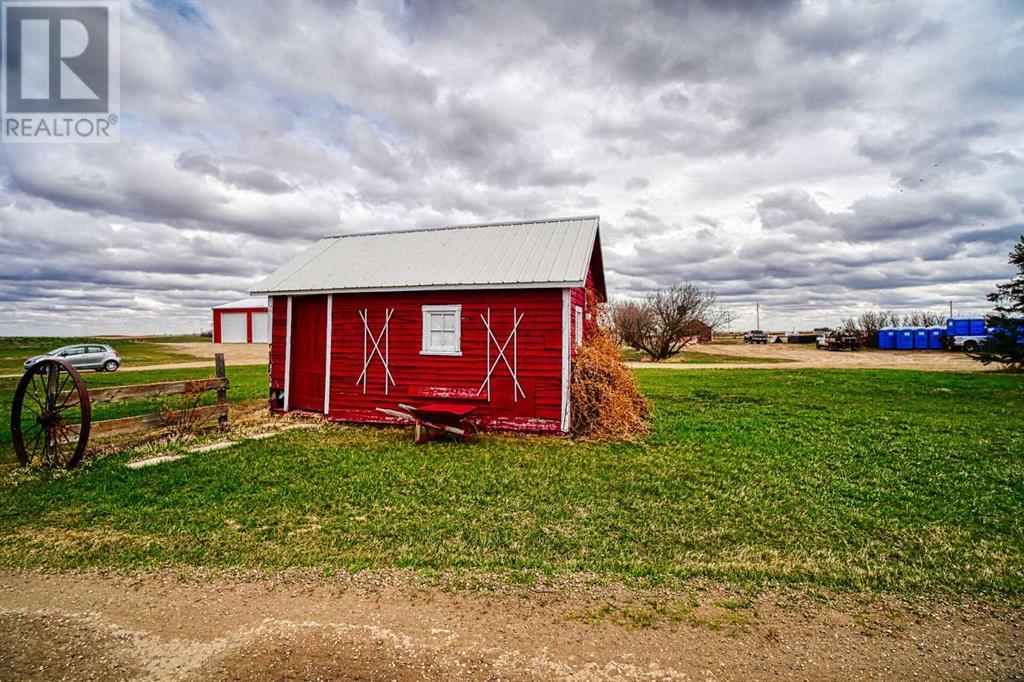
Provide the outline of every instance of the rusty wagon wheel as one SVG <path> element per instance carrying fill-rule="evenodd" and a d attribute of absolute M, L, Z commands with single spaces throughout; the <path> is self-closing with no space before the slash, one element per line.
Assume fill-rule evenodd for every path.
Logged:
<path fill-rule="evenodd" d="M 89 394 L 78 372 L 65 360 L 53 358 L 44 360 L 30 368 L 20 380 L 14 396 L 11 415 L 11 431 L 14 448 L 22 467 L 37 462 L 53 468 L 72 468 L 81 460 L 88 442 L 91 415 Z"/>

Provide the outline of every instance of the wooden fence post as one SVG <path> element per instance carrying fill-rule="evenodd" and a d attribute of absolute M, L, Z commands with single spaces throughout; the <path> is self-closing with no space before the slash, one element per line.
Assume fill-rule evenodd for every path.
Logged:
<path fill-rule="evenodd" d="M 223 430 L 227 428 L 228 421 L 227 410 L 227 387 L 222 387 L 217 389 L 217 400 L 220 411 L 218 422 L 220 429 Z M 224 353 L 215 353 L 215 373 L 217 378 L 226 378 L 226 373 Z"/>

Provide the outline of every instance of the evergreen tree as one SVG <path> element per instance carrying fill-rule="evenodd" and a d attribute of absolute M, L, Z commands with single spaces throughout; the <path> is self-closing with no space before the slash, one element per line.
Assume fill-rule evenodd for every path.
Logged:
<path fill-rule="evenodd" d="M 1010 254 L 1009 262 L 1017 267 L 1018 273 L 1016 277 L 1005 284 L 997 285 L 997 290 L 986 297 L 994 304 L 994 313 L 986 317 L 986 322 L 991 331 L 991 339 L 971 356 L 985 364 L 998 363 L 1019 371 L 1024 368 L 1024 234 Z"/>

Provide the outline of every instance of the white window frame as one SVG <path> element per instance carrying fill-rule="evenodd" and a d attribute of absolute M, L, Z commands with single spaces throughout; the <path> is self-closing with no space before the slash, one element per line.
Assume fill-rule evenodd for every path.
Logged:
<path fill-rule="evenodd" d="M 453 305 L 422 305 L 422 334 L 421 355 L 456 356 L 462 356 L 461 345 L 461 304 Z M 430 325 L 431 314 L 454 314 L 455 348 L 434 349 L 430 347 L 431 332 Z"/>
<path fill-rule="evenodd" d="M 584 313 L 583 308 L 584 307 L 576 305 L 574 309 L 574 323 L 575 327 L 574 331 L 575 339 L 575 345 L 578 346 L 582 345 L 583 338 Z"/>

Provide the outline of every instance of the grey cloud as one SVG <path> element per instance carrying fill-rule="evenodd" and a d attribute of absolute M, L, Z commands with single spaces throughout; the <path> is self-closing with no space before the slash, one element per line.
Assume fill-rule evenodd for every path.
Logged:
<path fill-rule="evenodd" d="M 757 205 L 757 211 L 762 225 L 765 229 L 772 230 L 793 225 L 802 221 L 810 221 L 816 223 L 821 223 L 827 219 L 827 213 L 811 196 L 808 192 L 798 189 L 788 189 L 769 194 L 760 200 Z"/>
<path fill-rule="evenodd" d="M 953 191 L 925 195 L 909 194 L 897 194 L 884 197 L 869 196 L 858 199 L 851 206 L 850 210 L 834 216 L 834 225 L 845 237 L 863 239 L 885 238 L 945 228 L 976 224 L 982 221 L 996 221 L 1013 219 L 1016 212 L 1013 203 L 1004 195 L 994 192 L 981 192 L 974 194 Z"/>
<path fill-rule="evenodd" d="M 220 180 L 229 185 L 242 189 L 249 189 L 266 194 L 277 194 L 291 191 L 292 187 L 273 173 L 258 167 L 248 167 L 236 161 L 223 160 L 216 162 L 211 155 L 194 151 L 186 151 L 179 154 L 175 164 L 176 169 L 195 172 Z"/>
<path fill-rule="evenodd" d="M 1000 126 L 994 121 L 977 121 L 966 125 L 961 123 L 932 129 L 916 126 L 891 132 L 867 131 L 859 136 L 856 149 L 860 154 L 874 161 L 889 165 L 893 174 L 904 187 L 932 186 L 965 175 L 980 175 L 984 173 L 990 160 L 985 153 L 976 149 L 976 144 L 1000 133 Z"/>
<path fill-rule="evenodd" d="M 754 155 L 767 153 L 786 137 L 836 124 L 849 115 L 849 107 L 862 93 L 864 88 L 859 78 L 834 65 L 823 65 L 811 67 L 788 68 L 776 78 L 740 80 L 732 93 L 724 93 L 719 89 L 699 90 L 693 97 L 701 103 L 681 109 L 664 105 L 659 97 L 655 104 L 631 101 L 627 110 L 617 115 L 600 112 L 591 119 L 590 134 L 597 138 L 609 141 L 615 150 L 624 155 L 634 154 L 638 146 L 645 152 L 655 154 L 677 154 L 687 157 L 702 157 L 731 153 Z"/>
<path fill-rule="evenodd" d="M 1019 216 L 1019 210 L 1008 197 L 998 192 L 982 191 L 971 193 L 954 191 L 921 193 L 891 193 L 887 195 L 861 197 L 854 201 L 847 210 L 829 213 L 806 191 L 791 189 L 768 194 L 757 203 L 757 210 L 762 226 L 768 230 L 783 230 L 849 241 L 890 239 L 951 228 L 983 225 L 984 221 L 1005 222 Z"/>
<path fill-rule="evenodd" d="M 77 156 L 8 155 L 11 187 L 28 195 L 45 199 L 59 206 L 89 213 L 101 213 L 144 221 L 168 222 L 188 226 L 198 224 L 214 229 L 264 235 L 305 233 L 312 236 L 321 234 L 337 223 L 337 210 L 322 198 L 310 194 L 300 197 L 292 194 L 286 199 L 235 193 L 230 183 L 217 184 L 203 180 L 190 171 L 176 168 L 171 160 L 146 148 L 137 148 L 133 155 L 115 164 L 103 153 L 90 152 Z"/>
<path fill-rule="evenodd" d="M 873 304 L 927 306 L 932 298 L 955 299 L 965 310 L 1007 272 L 1006 250 L 1023 222 L 1024 178 L 1021 169 L 1020 9 L 1010 3 L 957 5 L 910 3 L 643 2 L 573 3 L 494 2 L 290 3 L 204 4 L 186 18 L 164 5 L 129 3 L 122 9 L 123 111 L 133 124 L 118 146 L 6 145 L 0 161 L 0 324 L 5 329 L 60 331 L 63 319 L 96 319 L 97 330 L 191 330 L 208 323 L 208 305 L 243 294 L 253 282 L 322 233 L 601 212 L 609 284 L 613 293 L 636 295 L 686 279 L 707 283 L 741 311 L 757 299 L 780 320 L 816 319 Z M 39 249 L 66 254 L 47 264 L 32 256 Z"/>
<path fill-rule="evenodd" d="M 945 22 L 921 12 L 922 6 L 908 3 L 879 3 L 875 4 L 835 3 L 826 11 L 791 14 L 781 23 L 779 31 L 793 50 L 802 55 L 820 55 L 836 59 L 867 50 L 882 50 L 891 51 L 937 40 L 944 34 Z"/>
<path fill-rule="evenodd" d="M 964 243 L 981 242 L 988 244 L 1003 246 L 1012 242 L 1024 233 L 1024 223 L 1017 223 L 996 228 L 980 229 L 974 229 L 963 232 L 957 235 L 957 240 Z"/>

